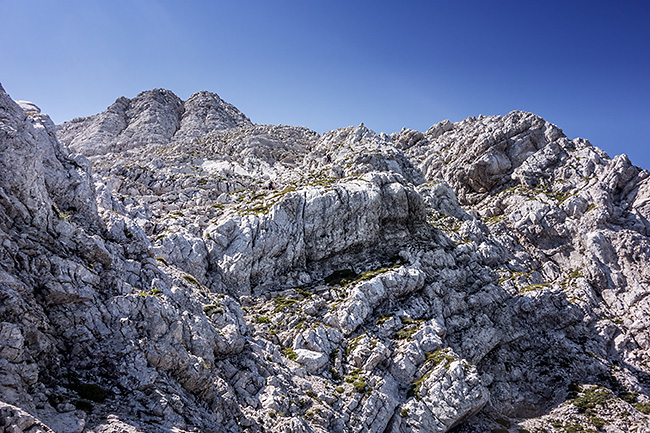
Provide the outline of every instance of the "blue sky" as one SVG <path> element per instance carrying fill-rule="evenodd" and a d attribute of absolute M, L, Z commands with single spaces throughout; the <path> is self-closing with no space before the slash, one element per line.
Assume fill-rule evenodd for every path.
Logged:
<path fill-rule="evenodd" d="M 569 137 L 583 136 L 611 154 L 627 153 L 635 164 L 650 169 L 650 2 L 631 0 L 622 2 L 588 1 L 370 1 L 306 0 L 174 1 L 152 0 L 16 1 L 0 0 L 0 82 L 13 98 L 34 101 L 57 122 L 102 111 L 121 95 L 132 97 L 143 90 L 160 87 L 170 89 L 184 99 L 198 90 L 213 90 L 258 123 L 305 125 L 319 132 L 363 122 L 376 131 L 393 132 L 405 127 L 422 130 L 447 117 L 454 122 L 473 115 L 504 114 L 514 109 L 531 111 L 560 126 Z"/>

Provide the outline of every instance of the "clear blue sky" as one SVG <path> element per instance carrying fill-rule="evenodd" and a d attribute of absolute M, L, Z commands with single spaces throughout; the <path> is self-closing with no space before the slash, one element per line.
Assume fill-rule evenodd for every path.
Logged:
<path fill-rule="evenodd" d="M 33 100 L 57 122 L 102 111 L 119 96 L 133 97 L 142 90 L 160 87 L 170 89 L 184 99 L 198 90 L 210 90 L 234 104 L 257 123 L 305 125 L 319 132 L 363 122 L 376 131 L 392 132 L 405 127 L 423 130 L 446 117 L 455 122 L 472 115 L 504 114 L 514 109 L 533 111 L 562 128 L 569 137 L 583 136 L 610 154 L 627 153 L 635 164 L 650 169 L 650 1 L 392 1 L 284 0 L 176 1 L 150 0 L 16 1 L 0 0 L 0 81 L 14 99 Z"/>

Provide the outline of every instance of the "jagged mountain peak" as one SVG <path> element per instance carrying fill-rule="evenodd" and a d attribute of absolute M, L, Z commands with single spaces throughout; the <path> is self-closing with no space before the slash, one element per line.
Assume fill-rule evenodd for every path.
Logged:
<path fill-rule="evenodd" d="M 205 91 L 201 91 L 190 96 L 184 104 L 184 111 L 179 130 L 175 134 L 173 138 L 176 142 L 188 141 L 214 132 L 218 130 L 240 127 L 251 126 L 252 124 L 250 120 L 234 106 L 224 101 L 215 93 Z"/>
<path fill-rule="evenodd" d="M 409 158 L 418 162 L 426 178 L 430 180 L 437 177 L 443 177 L 456 190 L 462 204 L 475 204 L 488 194 L 511 182 L 519 167 L 527 160 L 531 163 L 535 158 L 530 157 L 541 151 L 551 152 L 551 148 L 566 155 L 575 150 L 577 146 L 592 146 L 583 140 L 569 140 L 559 128 L 535 114 L 521 111 L 513 111 L 505 115 L 471 117 L 456 123 L 444 121 L 431 127 L 427 132 L 423 133 L 407 130 L 394 134 L 392 139 L 402 147 Z M 538 166 L 536 175 L 524 182 L 537 182 L 547 167 Z M 561 155 L 557 154 L 553 163 L 547 158 L 541 158 L 548 164 L 557 164 Z M 532 174 L 531 170 L 526 170 L 527 176 Z"/>
<path fill-rule="evenodd" d="M 249 119 L 234 106 L 225 102 L 216 94 L 204 91 L 193 94 L 187 101 L 183 101 L 170 90 L 162 89 L 155 89 L 142 92 L 132 99 L 124 97 L 119 98 L 102 113 L 65 122 L 57 127 L 59 139 L 73 151 L 86 155 L 101 154 L 109 152 L 118 152 L 148 144 L 165 144 L 188 140 L 220 130 L 253 125 Z"/>
<path fill-rule="evenodd" d="M 127 98 L 123 96 L 119 98 L 115 101 L 125 101 L 129 104 L 130 108 L 138 107 L 138 111 L 149 109 L 156 109 L 156 105 L 160 107 L 170 106 L 175 108 L 183 104 L 182 99 L 177 96 L 173 91 L 166 89 L 156 88 L 150 90 L 142 91 L 132 98 Z"/>

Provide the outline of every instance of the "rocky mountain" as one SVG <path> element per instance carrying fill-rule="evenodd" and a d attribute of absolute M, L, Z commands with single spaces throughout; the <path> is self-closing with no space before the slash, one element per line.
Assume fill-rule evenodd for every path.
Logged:
<path fill-rule="evenodd" d="M 0 88 L 0 427 L 4 432 L 459 432 L 650 432 L 650 173 L 632 165 L 625 155 L 612 159 L 583 139 L 569 140 L 560 129 L 533 114 L 520 112 L 436 124 L 425 132 L 404 129 L 391 135 L 375 133 L 362 125 L 319 134 L 306 128 L 255 124 L 213 93 L 200 92 L 183 101 L 167 90 L 146 91 L 132 99 L 120 98 L 103 113 L 55 126 L 34 104 L 14 101 Z"/>
<path fill-rule="evenodd" d="M 147 144 L 165 144 L 174 139 L 180 141 L 190 140 L 218 130 L 251 125 L 251 121 L 233 106 L 220 99 L 216 94 L 208 92 L 200 92 L 191 96 L 187 101 L 183 101 L 170 91 L 161 89 L 156 89 L 149 92 L 144 92 L 132 99 L 121 97 L 104 112 L 96 115 L 72 120 L 59 129 L 59 138 L 72 151 L 89 156 L 113 151 L 121 151 Z"/>

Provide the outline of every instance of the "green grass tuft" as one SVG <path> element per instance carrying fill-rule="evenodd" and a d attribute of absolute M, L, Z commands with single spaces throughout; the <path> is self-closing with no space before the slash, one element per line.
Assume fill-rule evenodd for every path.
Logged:
<path fill-rule="evenodd" d="M 289 348 L 282 349 L 282 354 L 290 360 L 294 361 L 296 360 L 298 356 L 296 353 L 293 349 L 289 347 Z"/>
<path fill-rule="evenodd" d="M 277 313 L 283 311 L 287 308 L 292 306 L 298 302 L 297 300 L 291 299 L 284 297 L 281 296 L 279 297 L 274 298 L 275 307 L 274 309 L 274 313 Z"/>

